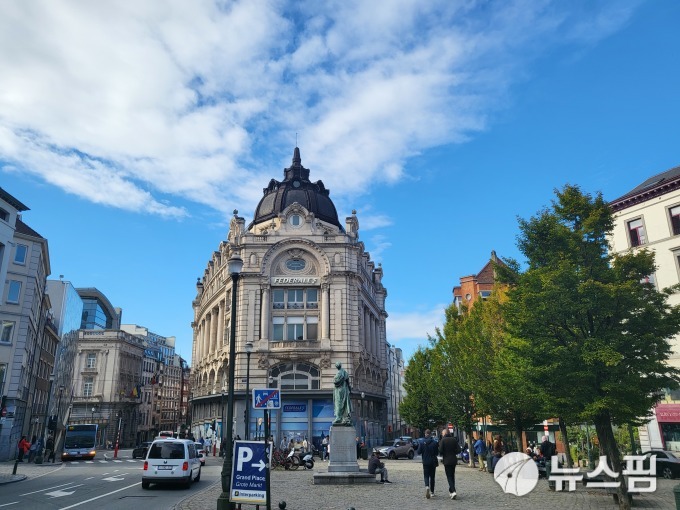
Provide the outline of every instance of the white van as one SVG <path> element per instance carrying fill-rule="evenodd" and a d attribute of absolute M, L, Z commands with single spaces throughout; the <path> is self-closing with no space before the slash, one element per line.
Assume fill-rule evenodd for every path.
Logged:
<path fill-rule="evenodd" d="M 143 469 L 142 484 L 142 489 L 148 489 L 151 483 L 164 483 L 181 484 L 188 488 L 194 481 L 199 482 L 201 474 L 201 464 L 193 441 L 185 439 L 165 438 L 154 440 L 148 450 Z"/>

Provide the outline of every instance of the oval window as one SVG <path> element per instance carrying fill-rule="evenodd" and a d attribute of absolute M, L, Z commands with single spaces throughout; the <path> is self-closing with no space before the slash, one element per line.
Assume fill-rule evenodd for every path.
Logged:
<path fill-rule="evenodd" d="M 302 223 L 302 219 L 300 215 L 295 214 L 289 217 L 289 224 L 294 227 L 300 227 Z"/>
<path fill-rule="evenodd" d="M 286 267 L 290 270 L 294 271 L 298 271 L 304 269 L 306 264 L 304 260 L 302 259 L 291 259 L 286 262 Z"/>

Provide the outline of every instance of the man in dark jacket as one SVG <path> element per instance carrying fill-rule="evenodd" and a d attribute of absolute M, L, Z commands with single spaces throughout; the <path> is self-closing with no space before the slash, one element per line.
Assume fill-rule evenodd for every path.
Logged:
<path fill-rule="evenodd" d="M 439 444 L 439 453 L 442 457 L 445 471 L 449 487 L 449 492 L 451 500 L 456 499 L 455 474 L 455 470 L 457 463 L 457 456 L 461 451 L 458 439 L 445 430 L 443 434 L 443 437 Z"/>
<path fill-rule="evenodd" d="M 435 482 L 436 468 L 438 465 L 437 453 L 438 455 L 438 446 L 431 436 L 431 432 L 428 428 L 425 432 L 425 438 L 419 445 L 417 453 L 422 456 L 422 461 L 425 487 L 426 485 L 425 494 L 427 499 L 434 496 Z"/>
<path fill-rule="evenodd" d="M 380 474 L 381 478 L 379 483 L 386 483 L 390 484 L 392 483 L 388 478 L 388 472 L 383 462 L 380 461 L 379 457 L 378 452 L 374 450 L 369 460 L 368 465 L 368 470 L 369 474 Z"/>
<path fill-rule="evenodd" d="M 548 435 L 543 435 L 543 440 L 539 448 L 542 456 L 545 460 L 546 472 L 546 477 L 548 480 L 551 475 L 552 467 L 551 457 L 554 455 L 557 455 L 556 445 L 550 441 Z M 548 481 L 550 490 L 555 490 L 555 482 Z"/>

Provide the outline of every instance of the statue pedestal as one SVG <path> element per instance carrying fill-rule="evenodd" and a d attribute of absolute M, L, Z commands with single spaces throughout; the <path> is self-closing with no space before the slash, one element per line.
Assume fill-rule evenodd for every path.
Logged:
<path fill-rule="evenodd" d="M 360 470 L 357 460 L 356 432 L 353 426 L 332 426 L 330 431 L 329 446 L 330 459 L 327 472 L 318 472 L 314 474 L 313 481 L 314 484 L 330 484 L 334 485 L 343 484 L 375 483 L 376 475 L 367 473 L 367 469 Z"/>

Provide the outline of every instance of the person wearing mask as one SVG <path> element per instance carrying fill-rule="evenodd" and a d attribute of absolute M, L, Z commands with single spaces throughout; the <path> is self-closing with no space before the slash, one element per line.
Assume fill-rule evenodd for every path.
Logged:
<path fill-rule="evenodd" d="M 457 463 L 457 456 L 461 451 L 460 445 L 457 438 L 449 433 L 448 430 L 444 430 L 442 439 L 439 444 L 439 454 L 441 455 L 449 487 L 449 494 L 451 499 L 453 500 L 457 497 L 455 481 L 455 471 Z"/>
<path fill-rule="evenodd" d="M 386 483 L 390 484 L 392 483 L 388 478 L 388 472 L 383 462 L 380 461 L 378 452 L 374 449 L 368 463 L 368 470 L 369 474 L 380 474 L 381 478 L 378 483 Z"/>
<path fill-rule="evenodd" d="M 417 453 L 421 455 L 422 461 L 423 471 L 425 486 L 425 497 L 429 499 L 434 496 L 435 482 L 436 468 L 438 465 L 438 460 L 437 456 L 438 452 L 438 446 L 431 436 L 431 431 L 426 428 L 424 440 L 419 444 Z"/>

